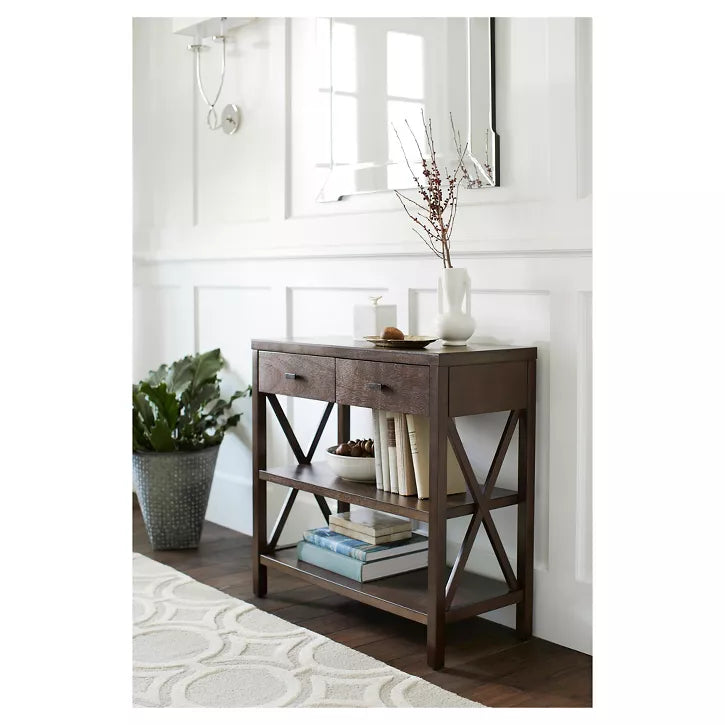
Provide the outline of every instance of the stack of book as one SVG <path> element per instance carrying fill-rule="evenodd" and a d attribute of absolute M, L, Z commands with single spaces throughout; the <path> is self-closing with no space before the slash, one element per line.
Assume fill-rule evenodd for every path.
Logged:
<path fill-rule="evenodd" d="M 428 537 L 412 531 L 412 524 L 410 520 L 366 509 L 357 509 L 352 512 L 330 515 L 329 526 L 304 531 L 304 540 L 297 544 L 298 559 L 360 582 L 365 582 L 426 567 L 428 560 Z"/>
<path fill-rule="evenodd" d="M 372 410 L 373 434 L 375 458 L 376 485 L 378 489 L 402 495 L 416 495 L 421 499 L 429 499 L 429 418 L 425 416 Z M 466 488 L 465 479 L 451 446 L 448 441 L 447 462 L 447 491 L 449 495 L 464 492 Z"/>

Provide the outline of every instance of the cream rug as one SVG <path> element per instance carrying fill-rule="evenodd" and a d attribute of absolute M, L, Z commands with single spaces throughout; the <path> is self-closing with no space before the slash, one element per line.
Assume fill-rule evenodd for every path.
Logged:
<path fill-rule="evenodd" d="M 306 629 L 294 625 L 201 583 L 176 570 L 135 553 L 133 563 L 133 703 L 139 707 L 481 707 L 478 703 L 467 700 Z"/>

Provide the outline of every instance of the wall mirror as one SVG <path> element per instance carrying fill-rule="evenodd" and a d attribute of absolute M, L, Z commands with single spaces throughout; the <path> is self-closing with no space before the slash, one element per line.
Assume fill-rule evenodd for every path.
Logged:
<path fill-rule="evenodd" d="M 451 126 L 451 116 L 460 137 L 468 179 L 462 182 L 471 189 L 499 186 L 499 152 L 495 121 L 495 18 L 318 18 L 316 32 L 317 70 L 319 113 L 318 167 L 330 170 L 317 201 L 336 201 L 347 195 L 414 187 L 411 171 L 405 161 L 404 150 L 415 174 L 421 174 L 420 157 L 415 140 L 426 153 L 423 118 L 431 120 L 439 165 L 454 168 L 459 157 Z"/>

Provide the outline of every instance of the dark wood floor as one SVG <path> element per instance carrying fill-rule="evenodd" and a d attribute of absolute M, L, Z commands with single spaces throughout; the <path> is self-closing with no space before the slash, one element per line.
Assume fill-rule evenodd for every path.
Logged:
<path fill-rule="evenodd" d="M 424 626 L 353 601 L 274 570 L 269 570 L 269 595 L 263 599 L 256 598 L 252 592 L 251 537 L 207 522 L 198 550 L 156 552 L 151 549 L 139 509 L 133 505 L 133 550 L 181 571 L 193 578 L 293 623 L 322 634 L 401 670 L 420 677 L 445 689 L 492 707 L 592 707 L 592 657 L 536 638 L 523 642 L 519 641 L 512 630 L 479 617 L 449 625 L 447 629 L 446 667 L 435 672 L 426 665 L 426 635 Z"/>

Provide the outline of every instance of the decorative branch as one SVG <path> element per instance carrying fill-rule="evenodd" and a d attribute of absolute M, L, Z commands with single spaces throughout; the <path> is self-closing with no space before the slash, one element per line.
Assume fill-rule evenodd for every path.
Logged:
<path fill-rule="evenodd" d="M 438 165 L 431 118 L 427 122 L 422 109 L 421 112 L 427 155 L 424 154 L 420 144 L 407 119 L 405 123 L 414 141 L 419 154 L 423 180 L 414 172 L 401 139 L 395 126 L 391 124 L 402 151 L 405 162 L 415 182 L 422 204 L 395 190 L 396 195 L 406 213 L 414 224 L 413 229 L 435 255 L 443 261 L 444 268 L 453 268 L 450 252 L 452 230 L 458 208 L 458 195 L 461 182 L 465 179 L 471 183 L 470 176 L 463 163 L 468 146 L 461 146 L 460 134 L 456 131 L 451 113 L 451 126 L 458 159 L 456 166 L 452 173 L 444 166 L 442 175 Z"/>

